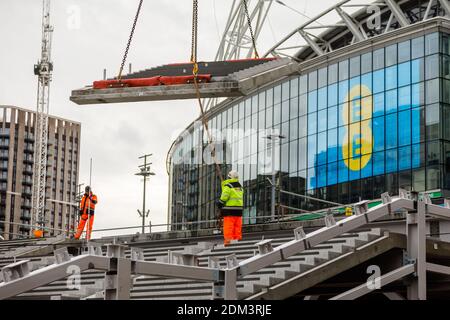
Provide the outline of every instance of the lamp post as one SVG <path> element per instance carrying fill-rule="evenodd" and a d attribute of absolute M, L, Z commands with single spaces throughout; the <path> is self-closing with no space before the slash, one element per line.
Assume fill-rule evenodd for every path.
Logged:
<path fill-rule="evenodd" d="M 271 186 L 272 184 L 271 201 L 271 214 L 272 218 L 275 218 L 275 210 L 276 204 L 275 200 L 276 196 L 276 164 L 275 162 L 277 158 L 276 155 L 275 151 L 276 144 L 277 142 L 281 143 L 281 139 L 285 139 L 285 136 L 277 134 L 270 134 L 265 137 L 265 138 L 269 140 L 270 140 L 271 150 L 272 175 L 272 179 Z"/>
<path fill-rule="evenodd" d="M 138 210 L 137 210 L 139 214 L 142 218 L 142 234 L 146 233 L 145 232 L 145 218 L 148 217 L 149 211 L 148 209 L 146 212 L 146 182 L 148 177 L 156 174 L 150 171 L 150 167 L 152 163 L 147 163 L 147 158 L 151 157 L 152 155 L 153 154 L 148 154 L 143 156 L 139 157 L 139 159 L 144 159 L 144 164 L 139 166 L 140 172 L 136 173 L 135 175 L 141 176 L 144 178 L 143 185 L 143 207 L 142 212 Z"/>

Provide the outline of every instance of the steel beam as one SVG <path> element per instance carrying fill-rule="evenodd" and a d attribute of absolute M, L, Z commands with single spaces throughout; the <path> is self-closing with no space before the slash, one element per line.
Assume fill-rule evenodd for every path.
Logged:
<path fill-rule="evenodd" d="M 355 37 L 358 42 L 365 40 L 366 38 L 355 23 L 354 22 L 350 16 L 339 7 L 336 7 L 336 11 L 342 19 L 352 33 Z"/>
<path fill-rule="evenodd" d="M 403 12 L 397 3 L 393 0 L 385 0 L 385 2 L 388 6 L 391 11 L 395 16 L 397 19 L 397 20 L 401 26 L 402 27 L 408 26 L 410 24 L 405 16 Z"/>
<path fill-rule="evenodd" d="M 35 271 L 24 277 L 7 283 L 0 284 L 0 300 L 6 299 L 34 289 L 52 282 L 53 282 L 64 278 L 72 274 L 67 270 L 71 266 L 78 266 L 81 271 L 92 269 L 104 270 L 107 271 L 110 267 L 110 258 L 90 255 L 81 255 L 70 260 L 59 264 L 54 264 Z"/>
<path fill-rule="evenodd" d="M 450 2 L 447 0 L 438 0 L 438 1 L 441 5 L 442 9 L 443 7 L 445 11 L 447 16 L 450 16 Z M 434 0 L 429 0 L 432 1 Z"/>
<path fill-rule="evenodd" d="M 132 273 L 142 275 L 149 275 L 171 277 L 183 279 L 190 279 L 202 281 L 210 281 L 212 282 L 222 280 L 224 279 L 224 271 L 217 269 L 201 267 L 197 267 L 153 262 L 136 261 L 132 263 Z"/>
<path fill-rule="evenodd" d="M 407 214 L 407 226 L 406 230 L 407 234 L 407 258 L 416 264 L 416 270 L 411 283 L 407 289 L 407 296 L 408 300 L 426 300 L 426 224 L 425 219 L 428 205 L 421 201 L 419 201 L 417 205 L 417 212 Z"/>
<path fill-rule="evenodd" d="M 130 296 L 131 282 L 131 260 L 124 258 L 112 258 L 113 269 L 107 272 L 105 276 L 105 294 L 104 296 L 105 300 L 129 300 Z"/>
<path fill-rule="evenodd" d="M 302 29 L 301 29 L 297 31 L 299 32 L 299 33 L 313 50 L 317 53 L 316 54 L 320 56 L 324 54 L 325 53 L 315 41 L 310 38 L 306 32 Z"/>
<path fill-rule="evenodd" d="M 292 240 L 275 248 L 272 252 L 264 255 L 257 255 L 239 263 L 238 276 L 244 276 L 257 271 L 267 266 L 301 252 L 343 234 L 374 221 L 390 213 L 402 208 L 409 210 L 414 210 L 414 201 L 409 199 L 400 198 L 390 199 L 390 197 L 385 197 L 384 203 L 369 209 L 365 212 L 358 215 L 354 215 L 341 220 L 334 225 L 322 228 L 307 234 L 304 238 Z"/>
<path fill-rule="evenodd" d="M 431 263 L 426 263 L 426 270 L 430 272 L 437 273 L 441 274 L 450 275 L 450 267 L 445 266 Z"/>
<path fill-rule="evenodd" d="M 380 283 L 381 287 L 403 278 L 406 276 L 411 274 L 415 272 L 415 264 L 410 264 L 399 268 L 380 277 Z M 344 293 L 343 293 L 332 298 L 329 300 L 353 300 L 365 295 L 375 290 L 368 287 L 366 282 L 361 285 Z"/>

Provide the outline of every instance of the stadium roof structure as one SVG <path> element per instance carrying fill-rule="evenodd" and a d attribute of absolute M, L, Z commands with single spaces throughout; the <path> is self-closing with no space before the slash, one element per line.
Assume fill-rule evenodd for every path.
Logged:
<path fill-rule="evenodd" d="M 343 0 L 296 28 L 268 50 L 264 56 L 288 57 L 297 61 L 302 62 L 334 51 L 341 48 L 381 35 L 386 34 L 401 28 L 437 17 L 450 17 L 450 2 L 446 0 L 430 0 L 426 1 L 410 0 L 380 0 L 363 4 L 359 1 L 351 0 Z M 334 20 L 339 22 L 330 24 Z"/>

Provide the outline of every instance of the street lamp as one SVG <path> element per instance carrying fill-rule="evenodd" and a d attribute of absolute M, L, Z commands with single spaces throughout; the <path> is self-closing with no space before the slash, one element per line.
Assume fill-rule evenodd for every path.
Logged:
<path fill-rule="evenodd" d="M 271 150 L 272 173 L 272 180 L 271 185 L 272 183 L 271 210 L 271 214 L 272 218 L 275 218 L 275 210 L 276 184 L 276 173 L 275 162 L 276 158 L 275 147 L 276 142 L 277 142 L 281 143 L 281 139 L 287 138 L 285 136 L 277 134 L 270 134 L 264 137 L 265 138 L 269 140 L 270 140 Z"/>
<path fill-rule="evenodd" d="M 138 210 L 137 210 L 139 214 L 142 218 L 142 234 L 146 233 L 145 232 L 145 218 L 148 217 L 149 211 L 150 210 L 146 211 L 146 206 L 145 208 L 146 202 L 145 203 L 146 195 L 146 182 L 148 177 L 156 174 L 150 171 L 150 167 L 152 163 L 147 163 L 147 158 L 151 157 L 152 155 L 153 154 L 148 154 L 143 156 L 139 157 L 139 159 L 144 159 L 144 164 L 139 166 L 140 172 L 139 172 L 134 175 L 141 176 L 144 178 L 143 185 L 143 207 L 142 212 Z"/>

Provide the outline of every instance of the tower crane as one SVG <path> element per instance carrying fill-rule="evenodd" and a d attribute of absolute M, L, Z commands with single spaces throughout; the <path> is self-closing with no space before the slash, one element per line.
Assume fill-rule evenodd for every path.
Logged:
<path fill-rule="evenodd" d="M 35 123 L 35 131 L 34 133 L 35 143 L 33 176 L 31 232 L 36 236 L 42 236 L 45 223 L 45 190 L 46 178 L 48 131 L 48 118 L 50 98 L 50 85 L 52 78 L 53 65 L 51 60 L 52 35 L 54 30 L 50 23 L 50 0 L 43 0 L 42 31 L 42 39 L 41 58 L 34 67 L 34 72 L 38 77 L 37 104 Z"/>

